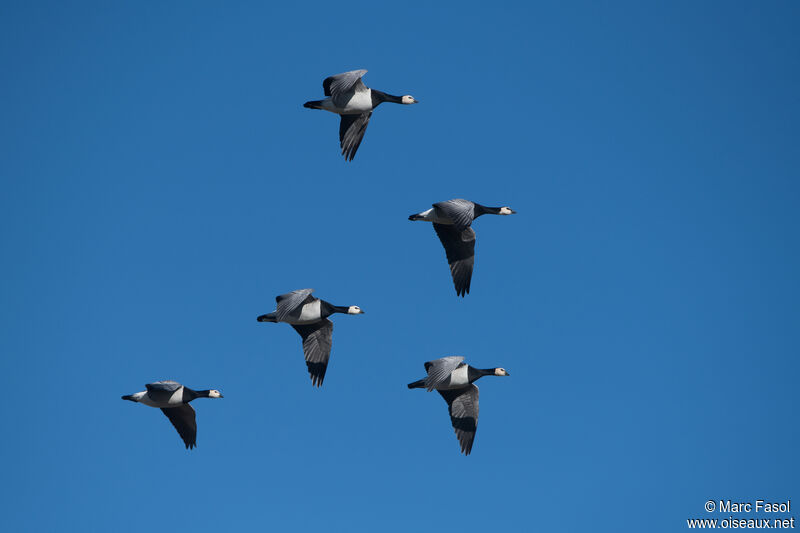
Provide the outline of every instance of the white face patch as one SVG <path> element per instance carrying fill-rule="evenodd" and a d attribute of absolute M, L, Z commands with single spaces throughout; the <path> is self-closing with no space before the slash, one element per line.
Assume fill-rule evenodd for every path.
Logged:
<path fill-rule="evenodd" d="M 498 376 L 507 376 L 509 375 L 507 371 L 505 369 L 501 368 L 496 368 L 495 371 L 495 375 Z"/>
<path fill-rule="evenodd" d="M 401 97 L 402 104 L 406 104 L 406 105 L 410 104 L 419 103 L 410 95 L 405 95 Z"/>
<path fill-rule="evenodd" d="M 501 207 L 499 214 L 502 215 L 509 215 L 515 213 L 508 207 Z"/>
<path fill-rule="evenodd" d="M 222 397 L 221 393 L 217 390 L 210 390 L 209 393 L 209 398 L 220 398 Z"/>
<path fill-rule="evenodd" d="M 357 306 L 350 306 L 348 309 L 347 313 L 350 314 L 361 314 L 364 312 Z"/>

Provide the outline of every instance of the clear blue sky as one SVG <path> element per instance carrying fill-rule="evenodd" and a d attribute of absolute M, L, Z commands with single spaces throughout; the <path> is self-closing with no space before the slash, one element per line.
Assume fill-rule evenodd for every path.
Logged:
<path fill-rule="evenodd" d="M 708 499 L 800 498 L 798 409 L 800 89 L 797 2 L 656 2 L 652 3 L 347 3 L 347 9 L 320 2 L 274 3 L 4 2 L 0 7 L 0 245 L 0 371 L 3 377 L 1 519 L 7 531 L 142 531 L 152 525 L 209 531 L 681 531 Z M 297 334 L 287 325 L 258 324 L 255 316 L 273 310 L 275 295 L 304 286 L 337 305 L 360 305 L 365 316 L 336 316 L 332 361 L 322 390 L 311 388 Z M 478 367 L 504 366 L 512 377 L 481 380 L 481 418 L 472 456 L 461 456 L 441 397 L 404 386 L 424 375 L 423 361 L 458 353 Z M 472 294 L 456 298 L 441 246 L 429 225 L 407 221 L 408 215 L 455 196 L 515 208 L 518 216 L 480 218 Z M 339 155 L 337 117 L 301 108 L 304 101 L 321 97 L 324 76 L 367 67 L 366 85 L 421 100 L 416 107 L 385 105 L 376 111 L 354 163 Z M 198 400 L 198 448 L 188 453 L 161 412 L 118 399 L 151 381 L 170 378 L 196 388 L 219 388 L 224 400 Z"/>

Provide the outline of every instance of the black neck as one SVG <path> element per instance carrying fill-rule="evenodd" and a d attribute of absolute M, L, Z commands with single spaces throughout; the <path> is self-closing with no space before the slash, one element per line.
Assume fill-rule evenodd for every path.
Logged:
<path fill-rule="evenodd" d="M 331 315 L 335 313 L 339 313 L 348 314 L 349 306 L 336 306 L 329 303 L 323 300 L 321 303 L 321 313 L 322 317 L 326 317 Z"/>
<path fill-rule="evenodd" d="M 484 206 L 479 204 L 475 204 L 474 211 L 474 217 L 476 218 L 484 214 L 496 214 L 496 215 L 500 213 L 501 207 L 492 207 Z"/>
<path fill-rule="evenodd" d="M 208 391 L 196 391 L 184 386 L 183 389 L 183 398 L 182 398 L 184 402 L 189 402 L 199 397 L 202 397 L 204 392 L 208 394 Z M 207 396 L 207 394 L 204 395 Z"/>
<path fill-rule="evenodd" d="M 373 108 L 383 102 L 402 103 L 402 97 L 390 95 L 374 89 L 371 89 L 371 95 L 373 106 Z"/>
<path fill-rule="evenodd" d="M 484 369 L 480 369 L 469 366 L 468 369 L 468 374 L 469 382 L 471 383 L 475 381 L 481 377 L 491 375 L 495 375 L 496 368 Z"/>

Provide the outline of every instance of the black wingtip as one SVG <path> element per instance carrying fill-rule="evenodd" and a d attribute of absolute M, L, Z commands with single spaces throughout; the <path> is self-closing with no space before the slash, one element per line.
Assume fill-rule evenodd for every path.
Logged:
<path fill-rule="evenodd" d="M 307 367 L 311 381 L 312 381 L 312 386 L 319 388 L 322 386 L 325 376 L 327 368 L 327 364 L 306 361 Z"/>

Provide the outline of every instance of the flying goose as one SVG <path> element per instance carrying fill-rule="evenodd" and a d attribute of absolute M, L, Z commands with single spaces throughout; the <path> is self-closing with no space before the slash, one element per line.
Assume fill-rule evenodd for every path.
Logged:
<path fill-rule="evenodd" d="M 419 102 L 410 95 L 394 96 L 366 87 L 361 79 L 368 70 L 362 69 L 347 72 L 328 77 L 323 82 L 324 95 L 329 97 L 323 100 L 309 101 L 304 104 L 306 108 L 326 110 L 341 115 L 340 129 L 339 134 L 342 153 L 346 160 L 352 161 L 362 140 L 373 110 L 383 102 L 389 102 L 408 105 Z"/>
<path fill-rule="evenodd" d="M 435 203 L 432 208 L 420 213 L 409 215 L 409 221 L 425 221 L 432 222 L 435 231 L 444 247 L 457 294 L 462 297 L 469 293 L 474 262 L 474 254 L 476 235 L 470 226 L 475 218 L 485 214 L 508 215 L 517 213 L 508 207 L 488 207 L 463 199 L 454 199 L 446 201 Z"/>
<path fill-rule="evenodd" d="M 357 306 L 335 306 L 323 300 L 310 296 L 314 289 L 300 289 L 276 297 L 277 306 L 276 311 L 257 317 L 258 322 L 284 322 L 290 324 L 301 336 L 303 340 L 303 349 L 307 366 L 313 385 L 318 387 L 322 385 L 331 352 L 333 323 L 326 318 L 335 313 L 339 313 L 355 315 L 365 313 Z"/>
<path fill-rule="evenodd" d="M 188 449 L 196 447 L 196 438 L 197 428 L 194 409 L 188 403 L 197 398 L 223 398 L 222 394 L 217 390 L 193 390 L 175 381 L 166 380 L 152 383 L 146 385 L 146 391 L 138 392 L 131 395 L 123 395 L 122 399 L 144 404 L 148 406 L 160 408 L 175 428 Z"/>
<path fill-rule="evenodd" d="M 408 389 L 424 388 L 428 391 L 437 390 L 447 403 L 452 425 L 460 443 L 461 450 L 466 456 L 470 454 L 475 436 L 479 411 L 479 389 L 473 382 L 484 376 L 510 376 L 508 372 L 502 368 L 478 369 L 464 363 L 464 357 L 458 356 L 450 356 L 424 363 L 428 376 L 415 382 L 408 384 Z"/>

